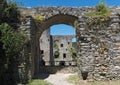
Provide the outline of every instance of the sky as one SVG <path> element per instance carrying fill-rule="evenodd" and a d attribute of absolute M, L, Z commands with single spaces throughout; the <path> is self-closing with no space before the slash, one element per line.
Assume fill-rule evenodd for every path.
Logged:
<path fill-rule="evenodd" d="M 23 5 L 20 6 L 27 7 L 33 7 L 48 6 L 70 6 L 74 7 L 89 6 L 94 6 L 100 1 L 106 2 L 108 6 L 120 6 L 120 0 L 12 0 L 10 1 L 14 1 L 18 3 L 22 3 Z M 62 24 L 58 25 L 55 25 L 50 27 L 51 29 L 51 34 L 54 35 L 75 35 L 75 29 L 71 26 L 66 25 Z M 7 0 L 9 1 L 11 0 Z"/>
<path fill-rule="evenodd" d="M 17 2 L 22 2 L 25 8 L 26 7 L 31 7 L 46 6 L 72 6 L 76 7 L 83 6 L 94 6 L 100 1 L 106 2 L 109 6 L 120 6 L 120 0 L 11 0 Z"/>
<path fill-rule="evenodd" d="M 76 35 L 75 28 L 71 26 L 63 24 L 57 24 L 59 25 L 54 25 L 50 27 L 50 32 L 51 30 L 50 34 L 53 35 Z M 76 38 L 75 38 L 71 41 L 76 42 Z"/>
<path fill-rule="evenodd" d="M 56 24 L 58 25 L 54 25 L 50 27 L 51 31 L 51 35 L 75 35 L 76 33 L 75 32 L 75 28 L 71 26 L 63 24 Z"/>

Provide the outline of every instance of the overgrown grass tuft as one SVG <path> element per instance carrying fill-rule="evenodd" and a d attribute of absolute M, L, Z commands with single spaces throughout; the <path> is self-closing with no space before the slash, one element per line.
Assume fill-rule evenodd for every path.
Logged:
<path fill-rule="evenodd" d="M 32 82 L 26 85 L 52 85 L 52 84 L 46 81 L 45 81 L 38 79 L 39 80 L 35 79 L 37 80 L 32 80 Z"/>

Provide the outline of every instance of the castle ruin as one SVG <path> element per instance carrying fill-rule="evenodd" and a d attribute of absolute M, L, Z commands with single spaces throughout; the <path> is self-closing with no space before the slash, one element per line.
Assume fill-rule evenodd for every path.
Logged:
<path fill-rule="evenodd" d="M 97 29 L 90 29 L 88 25 L 87 24 L 89 17 L 85 15 L 87 14 L 85 13 L 91 12 L 95 10 L 95 7 L 77 7 L 79 8 L 71 7 L 37 7 L 35 8 L 20 8 L 21 12 L 24 12 L 25 16 L 23 20 L 20 25 L 20 29 L 24 29 L 28 32 L 30 41 L 30 49 L 29 53 L 31 60 L 31 69 L 30 69 L 32 77 L 38 74 L 39 74 L 40 70 L 41 61 L 44 61 L 43 56 L 41 56 L 42 53 L 46 53 L 41 50 L 40 52 L 40 47 L 41 49 L 45 46 L 49 48 L 47 48 L 46 49 L 47 52 L 46 57 L 46 61 L 50 61 L 50 58 L 52 59 L 54 57 L 48 57 L 50 54 L 49 47 L 50 49 L 50 41 L 51 37 L 44 39 L 47 41 L 43 47 L 43 45 L 40 46 L 40 38 L 43 32 L 51 26 L 53 25 L 60 24 L 66 24 L 72 26 L 76 29 L 76 39 L 78 62 L 77 64 L 78 68 L 79 76 L 81 76 L 85 73 L 87 73 L 87 75 L 85 79 L 104 80 L 111 80 L 120 79 L 120 7 L 109 7 L 111 14 L 109 20 L 110 21 L 106 21 L 107 26 L 106 27 L 102 27 L 96 30 Z M 41 16 L 43 17 L 43 21 L 38 21 L 33 17 L 37 15 Z M 44 64 L 48 65 L 51 63 L 46 63 Z M 93 17 L 94 20 L 97 17 Z M 77 22 L 76 24 L 75 26 L 75 22 Z M 95 26 L 96 25 L 92 26 L 95 27 Z M 96 36 L 97 33 L 97 38 Z"/>
<path fill-rule="evenodd" d="M 41 65 L 50 66 L 65 66 L 76 65 L 76 62 L 73 60 L 72 55 L 70 51 L 70 49 L 75 50 L 75 48 L 73 48 L 72 43 L 72 39 L 76 37 L 73 35 L 50 35 L 50 29 L 46 29 L 48 30 L 45 30 L 42 34 L 40 38 L 40 50 L 42 58 L 40 62 L 41 62 Z"/>

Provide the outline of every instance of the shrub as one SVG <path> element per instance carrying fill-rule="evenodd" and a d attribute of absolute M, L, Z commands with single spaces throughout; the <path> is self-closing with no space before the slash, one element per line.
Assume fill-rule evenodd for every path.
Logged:
<path fill-rule="evenodd" d="M 35 19 L 39 21 L 43 21 L 44 20 L 44 16 L 39 15 L 38 17 L 36 14 Z"/>
<path fill-rule="evenodd" d="M 71 54 L 73 61 L 76 61 L 77 59 L 77 53 L 75 48 L 73 47 L 68 47 L 69 53 Z"/>
<path fill-rule="evenodd" d="M 91 29 L 93 26 L 94 25 L 104 26 L 107 25 L 106 21 L 107 23 L 110 19 L 110 14 L 111 14 L 108 7 L 107 7 L 106 3 L 102 2 L 99 2 L 97 6 L 96 5 L 96 9 L 95 12 L 91 12 L 86 14 L 89 18 L 88 17 L 87 24 Z M 102 28 L 104 27 L 100 27 L 98 28 Z M 96 29 L 96 28 L 95 27 L 95 29 Z"/>
<path fill-rule="evenodd" d="M 57 58 L 58 58 L 60 54 L 59 51 L 55 51 L 54 53 L 54 57 Z"/>
<path fill-rule="evenodd" d="M 3 4 L 1 11 L 0 9 L 0 15 L 1 15 L 0 19 L 0 23 L 4 23 L 4 22 L 8 23 L 15 22 L 19 22 L 20 14 L 19 10 L 18 9 L 17 4 L 13 2 L 9 2 L 8 4 L 4 6 Z"/>
<path fill-rule="evenodd" d="M 15 77 L 16 75 L 16 73 L 15 73 L 17 69 L 18 61 L 17 63 L 18 57 L 23 48 L 23 46 L 26 42 L 27 41 L 25 35 L 22 34 L 24 33 L 18 32 L 16 31 L 11 28 L 8 24 L 4 23 L 0 25 L 0 47 L 1 45 L 0 52 L 0 63 L 2 60 L 2 63 L 0 65 L 1 70 L 0 71 L 0 85 L 16 85 L 16 81 L 17 81 Z M 7 82 L 5 81 L 7 80 Z M 7 76 L 7 79 L 6 78 Z"/>
<path fill-rule="evenodd" d="M 24 42 L 27 42 L 25 35 L 21 32 L 14 31 L 8 24 L 4 23 L 1 25 L 0 25 L 1 39 L 0 40 L 3 44 L 3 49 L 5 50 L 6 54 L 10 55 L 8 54 L 12 55 L 11 54 L 15 55 L 13 54 L 17 54 L 21 51 L 19 50 L 22 50 L 22 46 L 26 43 Z"/>

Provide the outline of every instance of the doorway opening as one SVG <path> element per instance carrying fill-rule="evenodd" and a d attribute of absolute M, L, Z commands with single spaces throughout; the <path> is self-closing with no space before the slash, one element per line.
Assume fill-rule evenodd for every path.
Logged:
<path fill-rule="evenodd" d="M 71 26 L 64 24 L 58 24 L 54 25 L 44 31 L 41 36 L 39 40 L 40 44 L 41 55 L 40 55 L 43 61 L 44 59 L 45 63 L 45 66 L 59 66 L 63 64 L 60 63 L 64 61 L 66 64 L 63 65 L 71 65 L 73 64 L 68 64 L 74 62 L 73 55 L 71 52 L 72 52 L 71 49 L 75 49 L 74 46 L 76 41 L 75 34 L 76 36 L 75 28 L 74 28 Z"/>

